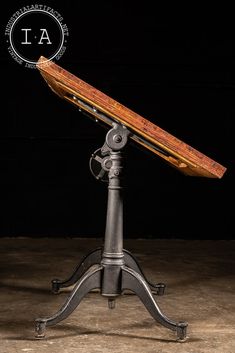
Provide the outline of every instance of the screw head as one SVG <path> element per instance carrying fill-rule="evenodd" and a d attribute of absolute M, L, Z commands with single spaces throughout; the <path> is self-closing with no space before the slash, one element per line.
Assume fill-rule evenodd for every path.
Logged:
<path fill-rule="evenodd" d="M 116 134 L 116 136 L 115 134 L 113 138 L 114 142 L 119 143 L 122 141 L 122 136 L 120 134 Z"/>

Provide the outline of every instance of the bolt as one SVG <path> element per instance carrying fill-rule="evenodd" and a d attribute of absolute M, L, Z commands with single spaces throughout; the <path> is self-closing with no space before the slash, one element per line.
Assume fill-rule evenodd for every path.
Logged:
<path fill-rule="evenodd" d="M 104 166 L 108 169 L 110 169 L 112 166 L 112 161 L 108 159 L 107 158 L 104 162 Z"/>
<path fill-rule="evenodd" d="M 122 141 L 122 136 L 119 134 L 116 135 L 115 134 L 113 138 L 114 142 L 119 143 Z"/>

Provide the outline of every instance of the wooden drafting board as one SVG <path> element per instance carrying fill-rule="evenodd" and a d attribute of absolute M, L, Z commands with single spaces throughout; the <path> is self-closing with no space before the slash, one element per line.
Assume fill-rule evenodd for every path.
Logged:
<path fill-rule="evenodd" d="M 221 178 L 225 172 L 226 168 L 159 127 L 98 90 L 44 57 L 40 57 L 37 64 L 37 67 L 51 89 L 62 98 L 77 106 L 82 111 L 95 119 L 103 122 L 108 125 L 112 125 L 112 123 L 117 122 L 127 127 L 131 133 L 131 137 L 136 143 L 141 145 L 159 156 L 185 174 L 192 176 L 199 176 L 213 178 Z"/>

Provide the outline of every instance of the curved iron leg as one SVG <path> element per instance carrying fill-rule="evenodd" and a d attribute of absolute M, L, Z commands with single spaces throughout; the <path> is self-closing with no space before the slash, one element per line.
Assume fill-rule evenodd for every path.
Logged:
<path fill-rule="evenodd" d="M 131 268 L 142 276 L 147 283 L 150 288 L 152 292 L 152 294 L 161 295 L 163 295 L 165 291 L 166 286 L 164 283 L 160 283 L 154 284 L 148 281 L 138 263 L 138 261 L 134 255 L 128 251 L 124 249 L 123 248 L 124 255 L 124 259 L 125 265 Z"/>
<path fill-rule="evenodd" d="M 133 290 L 143 303 L 149 312 L 155 320 L 165 327 L 174 331 L 176 331 L 178 341 L 183 341 L 186 339 L 187 323 L 185 322 L 175 322 L 169 319 L 162 313 L 154 299 L 150 289 L 147 284 L 145 280 L 141 277 L 142 276 L 130 268 L 123 266 L 122 269 L 122 290 L 127 289 Z"/>
<path fill-rule="evenodd" d="M 99 265 L 87 271 L 76 285 L 64 304 L 61 308 L 57 313 L 50 317 L 44 318 L 40 318 L 36 319 L 36 338 L 42 338 L 45 336 L 45 332 L 46 326 L 52 326 L 65 319 L 73 312 L 87 293 L 94 289 L 101 288 L 101 274 L 103 267 Z"/>
<path fill-rule="evenodd" d="M 76 283 L 90 267 L 96 264 L 99 264 L 101 260 L 102 248 L 98 248 L 92 251 L 84 257 L 73 273 L 69 278 L 65 280 L 53 279 L 52 282 L 52 292 L 56 294 L 57 293 L 59 292 L 60 288 L 63 288 L 68 287 Z"/>

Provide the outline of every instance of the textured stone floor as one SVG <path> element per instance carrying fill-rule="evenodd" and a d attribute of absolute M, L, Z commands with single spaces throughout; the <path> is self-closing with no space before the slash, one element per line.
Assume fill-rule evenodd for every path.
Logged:
<path fill-rule="evenodd" d="M 147 277 L 154 282 L 165 282 L 167 286 L 166 295 L 155 298 L 162 311 L 173 320 L 184 320 L 188 322 L 188 340 L 183 343 L 175 342 L 175 333 L 155 323 L 136 295 L 127 294 L 117 298 L 115 311 L 108 309 L 107 300 L 95 292 L 88 294 L 71 316 L 55 326 L 47 328 L 45 340 L 34 339 L 34 318 L 48 316 L 56 312 L 65 300 L 71 288 L 64 290 L 60 295 L 53 295 L 50 291 L 50 279 L 57 277 L 66 278 L 77 264 L 83 255 L 101 244 L 101 240 L 89 239 L 61 239 L 57 238 L 29 239 L 12 239 L 2 238 L 0 242 L 0 349 L 0 353 L 40 352 L 63 353 L 96 353 L 100 352 L 125 353 L 164 353 L 178 352 L 183 353 L 235 353 L 235 241 L 138 240 L 126 240 L 125 247 L 136 255 Z"/>

